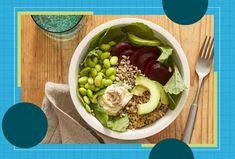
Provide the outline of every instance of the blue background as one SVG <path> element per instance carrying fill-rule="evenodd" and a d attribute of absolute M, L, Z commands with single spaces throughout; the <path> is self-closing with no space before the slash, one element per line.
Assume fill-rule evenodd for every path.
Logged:
<path fill-rule="evenodd" d="M 20 100 L 20 89 L 16 87 L 16 74 L 15 70 L 17 65 L 16 49 L 16 37 L 14 38 L 16 32 L 14 18 L 16 11 L 35 10 L 67 10 L 92 11 L 96 14 L 164 14 L 163 9 L 158 7 L 162 7 L 162 3 L 160 0 L 138 1 L 129 0 L 129 1 L 92 0 L 88 1 L 69 0 L 60 0 L 42 1 L 38 0 L 34 2 L 26 0 L 15 0 L 13 1 L 1 1 L 0 10 L 1 10 L 0 17 L 0 75 L 0 124 L 2 121 L 2 117 L 9 107 Z M 232 10 L 235 6 L 235 1 L 231 0 L 223 1 L 219 0 L 215 1 L 210 0 L 208 13 L 215 15 L 215 70 L 220 72 L 220 88 L 218 93 L 220 97 L 219 108 L 219 119 L 220 123 L 219 130 L 218 148 L 197 148 L 193 149 L 194 154 L 196 159 L 209 158 L 219 159 L 224 158 L 234 158 L 235 154 L 234 148 L 235 146 L 235 139 L 233 135 L 235 130 L 235 112 L 232 99 L 235 92 L 233 86 L 235 86 L 234 79 L 235 75 L 233 74 L 234 68 L 232 64 L 234 60 L 232 53 L 235 48 L 235 42 L 234 38 L 235 32 L 233 28 L 235 14 Z M 151 149 L 147 148 L 141 148 L 140 145 L 39 145 L 30 149 L 23 149 L 15 148 L 7 142 L 0 129 L 0 158 L 3 159 L 18 159 L 33 158 L 37 159 L 46 158 L 55 158 L 59 159 L 70 158 L 105 158 L 138 158 L 147 159 Z M 34 7 L 55 7 L 53 8 L 36 8 Z M 221 51 L 220 54 L 220 64 L 219 61 L 219 47 Z M 77 7 L 75 8 L 63 8 L 65 7 Z M 220 19 L 220 27 L 219 24 L 219 17 Z M 219 15 L 219 9 L 221 14 Z"/>

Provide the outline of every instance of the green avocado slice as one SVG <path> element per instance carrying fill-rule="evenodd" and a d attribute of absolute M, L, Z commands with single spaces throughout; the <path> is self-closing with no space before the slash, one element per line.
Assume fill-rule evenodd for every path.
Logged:
<path fill-rule="evenodd" d="M 150 113 L 155 110 L 158 106 L 160 102 L 161 93 L 160 92 L 159 86 L 156 81 L 154 81 L 142 76 L 138 76 L 135 81 L 135 85 L 137 86 L 140 85 L 147 88 L 149 90 L 150 94 L 150 98 L 148 102 L 143 104 L 138 105 L 138 114 L 141 115 L 147 114 Z"/>
<path fill-rule="evenodd" d="M 162 85 L 158 82 L 156 81 L 157 86 L 160 91 L 160 100 L 161 104 L 168 105 L 169 105 L 169 99 L 168 94 L 166 94 L 164 90 Z M 148 90 L 147 88 L 141 85 L 136 85 L 131 91 L 131 93 L 137 96 L 142 96 L 144 92 Z"/>

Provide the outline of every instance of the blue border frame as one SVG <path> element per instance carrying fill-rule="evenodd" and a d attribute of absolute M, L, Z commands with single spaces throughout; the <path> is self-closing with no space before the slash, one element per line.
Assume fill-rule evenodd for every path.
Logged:
<path fill-rule="evenodd" d="M 0 44 L 1 54 L 1 58 L 0 62 L 1 66 L 0 70 L 2 74 L 0 78 L 0 85 L 1 91 L 0 102 L 1 100 L 0 109 L 0 117 L 1 121 L 4 113 L 10 106 L 20 99 L 20 89 L 15 87 L 17 83 L 14 79 L 15 75 L 13 73 L 16 68 L 16 58 L 13 53 L 17 47 L 12 47 L 14 42 L 16 42 L 11 35 L 15 35 L 16 31 L 14 28 L 13 14 L 15 6 L 22 7 L 17 9 L 25 9 L 22 11 L 32 10 L 32 6 L 38 6 L 53 7 L 48 10 L 62 10 L 62 7 L 77 6 L 76 10 L 83 11 L 92 11 L 96 14 L 164 14 L 162 8 L 156 6 L 161 6 L 160 2 L 139 3 L 139 4 L 133 1 L 128 2 L 128 4 L 123 4 L 115 1 L 111 4 L 107 1 L 97 1 L 90 7 L 87 2 L 87 7 L 84 7 L 83 4 L 75 2 L 68 3 L 64 0 L 58 0 L 56 4 L 52 2 L 44 3 L 36 2 L 38 3 L 16 3 L 12 4 L 7 2 L 1 5 L 1 9 L 5 14 L 0 16 L 4 23 L 0 24 L 1 28 L 0 33 L 1 34 L 0 41 L 3 45 Z M 39 145 L 31 149 L 14 149 L 13 146 L 8 143 L 1 132 L 0 135 L 0 153 L 1 158 L 25 158 L 26 156 L 29 158 L 41 158 L 45 157 L 49 158 L 82 157 L 88 157 L 101 158 L 105 157 L 120 158 L 147 158 L 151 149 L 147 148 L 141 148 L 140 145 L 136 144 L 131 145 L 127 144 L 113 145 L 115 144 L 101 145 L 90 145 L 86 144 L 78 145 L 47 145 L 46 147 L 56 146 L 60 151 L 56 150 L 40 150 L 45 145 Z M 218 102 L 219 107 L 222 103 L 225 107 L 228 104 L 232 104 L 229 99 L 233 96 L 230 93 L 234 92 L 229 87 L 231 83 L 230 79 L 234 78 L 228 72 L 234 70 L 229 67 L 232 62 L 231 52 L 232 48 L 232 41 L 234 42 L 230 36 L 231 27 L 231 23 L 228 17 L 232 18 L 229 12 L 230 10 L 230 5 L 235 3 L 231 1 L 230 3 L 224 2 L 224 5 L 215 3 L 209 5 L 212 7 L 221 8 L 221 15 L 215 11 L 212 11 L 210 7 L 207 14 L 213 14 L 215 17 L 215 46 L 217 46 L 215 56 L 215 70 L 222 73 L 219 73 L 218 77 L 222 76 L 224 78 L 218 81 L 220 86 L 221 83 L 221 90 L 218 91 L 221 102 Z M 226 115 L 230 115 L 234 114 L 234 109 L 224 110 L 226 109 L 218 109 L 219 116 L 218 121 L 220 121 L 220 116 L 223 125 L 219 126 L 218 141 L 219 148 L 194 148 L 193 151 L 196 158 L 214 158 L 231 157 L 233 152 L 231 148 L 235 145 L 235 143 L 230 132 L 233 127 L 229 127 L 233 122 L 231 116 L 223 116 Z M 62 148 L 69 148 L 71 149 L 78 148 L 77 146 L 84 148 L 85 151 L 61 151 Z M 218 48 L 223 49 L 223 55 L 220 60 L 218 57 Z M 221 19 L 220 30 L 217 24 L 220 17 Z M 76 9 L 68 8 L 63 11 L 73 11 Z M 91 151 L 90 148 L 96 148 L 101 149 Z M 33 10 L 41 10 L 43 9 L 38 7 Z M 219 45 L 218 37 L 222 41 Z M 14 102 L 14 89 L 16 94 Z M 102 7 L 97 6 L 104 4 Z M 224 40 L 228 43 L 223 43 Z M 15 64 L 15 68 L 11 68 L 14 66 Z M 226 91 L 227 88 L 230 91 Z M 113 150 L 114 147 L 117 150 Z M 111 8 L 107 6 L 112 6 Z M 225 8 L 227 8 L 227 13 Z M 229 108 L 233 107 L 227 106 Z"/>

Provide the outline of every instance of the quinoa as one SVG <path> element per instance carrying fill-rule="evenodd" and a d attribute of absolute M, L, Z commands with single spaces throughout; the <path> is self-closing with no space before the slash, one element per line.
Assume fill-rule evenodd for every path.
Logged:
<path fill-rule="evenodd" d="M 137 105 L 140 104 L 146 103 L 149 99 L 150 95 L 148 91 L 146 91 L 143 96 L 135 96 L 135 94 L 126 106 L 120 113 L 123 114 L 128 114 L 129 120 L 129 124 L 128 128 L 130 129 L 134 129 L 141 128 L 150 124 L 158 120 L 165 115 L 168 110 L 168 106 L 163 104 L 158 106 L 157 109 L 150 113 L 143 115 L 138 115 L 137 110 L 138 112 L 138 108 Z"/>
<path fill-rule="evenodd" d="M 137 96 L 133 95 L 133 96 L 124 109 L 122 109 L 119 113 L 120 117 L 125 116 L 123 115 L 127 114 L 129 119 L 129 124 L 128 128 L 130 129 L 134 129 L 141 128 L 150 124 L 156 121 L 165 115 L 168 110 L 168 106 L 162 104 L 157 107 L 153 112 L 143 115 L 138 115 L 138 105 L 141 104 L 148 102 L 150 95 L 149 91 L 145 91 L 142 96 Z M 130 86 L 132 89 L 135 85 L 135 80 L 137 76 L 144 76 L 139 69 L 135 66 L 131 65 L 129 58 L 130 57 L 124 56 L 122 56 L 121 60 L 117 68 L 116 81 L 122 81 L 126 84 Z"/>
<path fill-rule="evenodd" d="M 145 75 L 141 74 L 141 70 L 139 70 L 136 66 L 132 65 L 131 64 L 129 59 L 130 58 L 126 56 L 122 56 L 121 61 L 120 61 L 118 66 L 117 69 L 116 80 L 117 82 L 122 81 L 126 84 L 130 86 L 132 88 L 134 87 L 135 83 L 135 78 L 140 75 L 144 76 Z"/>

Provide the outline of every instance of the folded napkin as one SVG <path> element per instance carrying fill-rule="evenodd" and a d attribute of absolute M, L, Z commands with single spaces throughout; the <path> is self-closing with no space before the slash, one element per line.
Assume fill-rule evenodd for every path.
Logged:
<path fill-rule="evenodd" d="M 125 140 L 120 140 L 111 138 L 99 133 L 86 124 L 77 111 L 74 105 L 70 96 L 68 85 L 63 84 L 59 84 L 48 82 L 45 87 L 45 96 L 42 105 L 42 107 L 47 117 L 48 121 L 48 130 L 46 135 L 42 142 L 42 143 L 47 144 L 51 143 L 55 144 L 62 143 L 60 144 L 67 143 L 139 143 L 144 144 L 150 143 L 145 139 L 127 141 Z"/>

